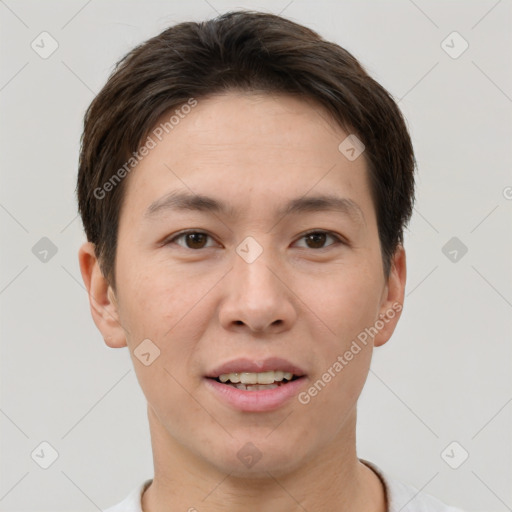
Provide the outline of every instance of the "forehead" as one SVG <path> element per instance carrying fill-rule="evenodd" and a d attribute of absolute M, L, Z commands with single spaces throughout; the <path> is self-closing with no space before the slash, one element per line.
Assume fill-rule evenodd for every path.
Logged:
<path fill-rule="evenodd" d="M 172 191 L 186 192 L 234 199 L 231 203 L 238 202 L 238 210 L 244 208 L 249 193 L 252 201 L 269 201 L 306 195 L 310 191 L 325 195 L 338 188 L 341 195 L 346 196 L 367 192 L 366 165 L 363 157 L 350 162 L 341 154 L 338 147 L 348 134 L 332 120 L 329 113 L 313 102 L 291 96 L 233 92 L 197 100 L 197 105 L 178 116 L 174 116 L 172 127 L 166 123 L 174 112 L 164 114 L 150 134 L 155 144 L 147 156 L 142 159 L 130 176 L 126 200 L 141 213 L 147 211 L 156 201 Z"/>

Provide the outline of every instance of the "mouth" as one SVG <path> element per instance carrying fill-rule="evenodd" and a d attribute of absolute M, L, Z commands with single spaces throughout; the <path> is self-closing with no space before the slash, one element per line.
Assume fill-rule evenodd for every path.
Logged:
<path fill-rule="evenodd" d="M 295 396 L 305 384 L 307 376 L 302 369 L 281 358 L 271 358 L 263 361 L 259 361 L 248 359 L 239 359 L 223 364 L 205 376 L 205 383 L 210 391 L 224 404 L 241 411 L 250 412 L 262 412 L 274 410 L 283 406 Z"/>
<path fill-rule="evenodd" d="M 215 378 L 217 382 L 228 385 L 240 390 L 247 391 L 260 391 L 274 389 L 300 378 L 302 377 L 289 372 L 278 370 L 272 370 L 258 373 L 244 372 L 235 372 L 222 374 Z"/>

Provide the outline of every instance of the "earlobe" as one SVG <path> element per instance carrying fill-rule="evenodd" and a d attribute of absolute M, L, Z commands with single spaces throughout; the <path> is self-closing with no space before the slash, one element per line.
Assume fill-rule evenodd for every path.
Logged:
<path fill-rule="evenodd" d="M 383 345 L 389 340 L 395 329 L 401 314 L 404 300 L 406 279 L 406 257 L 405 250 L 402 245 L 399 245 L 396 250 L 391 263 L 391 268 L 380 307 L 378 323 L 378 333 L 374 339 L 374 347 Z"/>
<path fill-rule="evenodd" d="M 91 314 L 96 325 L 100 331 L 107 345 L 112 348 L 119 348 L 127 346 L 125 331 L 120 323 L 119 317 L 118 304 L 115 294 L 101 270 L 95 251 L 95 246 L 90 242 L 86 242 L 79 248 L 79 264 L 83 280 L 88 293 Z"/>

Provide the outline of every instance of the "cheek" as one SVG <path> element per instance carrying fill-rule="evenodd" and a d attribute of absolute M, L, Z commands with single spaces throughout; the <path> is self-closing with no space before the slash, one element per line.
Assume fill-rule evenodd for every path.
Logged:
<path fill-rule="evenodd" d="M 308 298 L 306 302 L 319 320 L 322 330 L 326 332 L 325 340 L 330 344 L 334 341 L 339 350 L 367 327 L 373 324 L 378 314 L 381 289 L 381 284 L 377 276 L 372 276 L 361 267 L 343 268 L 338 272 L 334 272 L 322 279 L 309 279 L 301 284 L 302 289 L 310 291 L 306 294 Z"/>
<path fill-rule="evenodd" d="M 321 367 L 311 383 L 313 389 L 309 389 L 314 396 L 310 399 L 316 401 L 316 407 L 323 408 L 325 414 L 336 416 L 339 424 L 344 423 L 344 415 L 357 401 L 367 377 L 371 361 L 373 346 L 372 338 L 365 334 L 365 329 L 373 325 L 379 310 L 380 284 L 377 276 L 373 276 L 361 268 L 356 272 L 353 268 L 328 279 L 316 288 L 318 296 L 310 298 L 313 310 L 317 312 L 326 335 L 316 337 L 315 343 L 321 356 Z"/>
<path fill-rule="evenodd" d="M 307 396 L 302 396 L 304 400 L 310 400 L 311 410 L 316 409 L 314 414 L 320 425 L 332 425 L 333 433 L 337 432 L 344 424 L 356 404 L 368 375 L 372 354 L 372 347 L 370 343 L 355 343 L 351 341 L 341 342 L 329 348 L 329 352 L 326 356 L 324 363 L 318 374 L 313 377 L 306 391 Z"/>
<path fill-rule="evenodd" d="M 139 266 L 135 260 L 128 265 L 120 267 L 120 279 L 123 283 L 123 308 L 122 313 L 133 337 L 133 333 L 149 337 L 153 336 L 158 340 L 163 341 L 176 330 L 183 328 L 188 323 L 184 321 L 193 310 L 193 307 L 206 292 L 208 283 L 191 282 L 184 278 L 182 272 L 166 270 L 157 265 L 152 265 L 141 262 Z"/>
<path fill-rule="evenodd" d="M 158 265 L 145 263 L 139 271 L 134 261 L 131 265 L 125 267 L 126 272 L 122 276 L 123 280 L 121 321 L 128 331 L 127 338 L 135 367 L 141 367 L 139 371 L 141 383 L 151 393 L 149 386 L 157 385 L 156 393 L 164 387 L 172 394 L 177 382 L 184 383 L 191 379 L 187 372 L 196 372 L 198 363 L 196 356 L 198 346 L 212 319 L 212 305 L 207 301 L 208 293 L 219 279 L 217 273 L 211 272 L 204 275 L 190 275 L 181 271 L 170 271 Z M 137 359 L 137 348 L 142 341 L 147 339 L 151 340 L 160 352 L 154 363 L 155 369 L 147 370 Z"/>

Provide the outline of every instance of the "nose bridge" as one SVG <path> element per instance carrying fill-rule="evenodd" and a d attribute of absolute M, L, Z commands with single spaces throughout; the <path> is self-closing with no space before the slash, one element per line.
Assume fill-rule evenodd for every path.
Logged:
<path fill-rule="evenodd" d="M 236 255 L 234 263 L 234 276 L 236 279 L 237 291 L 244 295 L 245 300 L 263 300 L 268 303 L 275 300 L 275 295 L 279 293 L 279 281 L 270 269 L 279 265 L 271 247 L 269 247 L 268 238 L 264 241 L 262 236 L 258 237 L 259 241 L 253 236 L 247 236 L 236 248 Z"/>
<path fill-rule="evenodd" d="M 260 241 L 251 236 L 243 240 L 235 249 L 232 272 L 230 274 L 231 283 L 228 294 L 221 309 L 221 321 L 225 326 L 243 323 L 252 330 L 263 330 L 289 324 L 294 318 L 294 310 L 283 283 L 275 274 L 279 272 L 281 265 L 273 251 L 263 240 L 264 236 L 258 237 Z"/>

